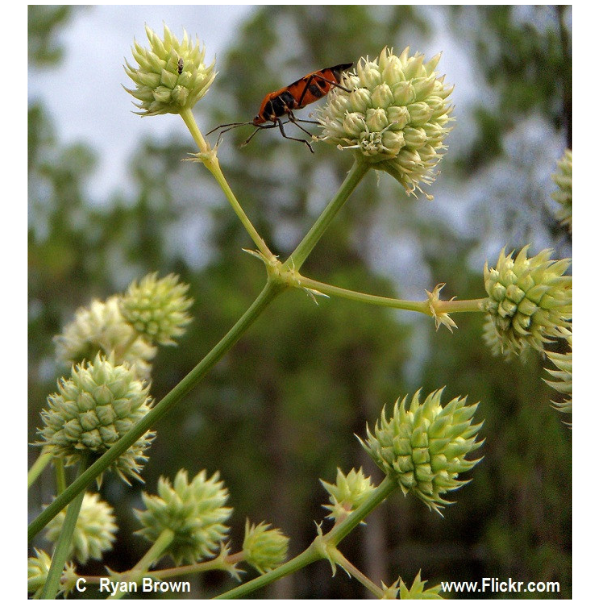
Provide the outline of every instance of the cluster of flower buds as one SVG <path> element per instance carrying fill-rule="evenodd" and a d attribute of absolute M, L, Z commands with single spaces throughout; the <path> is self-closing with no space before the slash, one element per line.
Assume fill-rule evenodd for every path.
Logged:
<path fill-rule="evenodd" d="M 329 94 L 326 106 L 316 112 L 323 129 L 323 140 L 354 151 L 357 160 L 366 162 L 373 168 L 386 171 L 401 183 L 408 193 L 414 194 L 422 183 L 429 184 L 436 178 L 435 168 L 441 159 L 446 148 L 444 141 L 450 130 L 452 107 L 447 99 L 452 90 L 435 71 L 442 54 L 435 56 L 426 63 L 422 54 L 410 56 L 408 47 L 398 56 L 390 49 L 384 47 L 377 60 L 362 59 L 358 62 L 355 73 L 345 74 L 342 83 L 351 93 L 335 87 Z"/>
<path fill-rule="evenodd" d="M 459 475 L 473 468 L 482 459 L 466 460 L 466 455 L 480 447 L 483 442 L 476 439 L 476 435 L 483 424 L 472 424 L 472 418 L 478 405 L 466 405 L 466 398 L 455 398 L 443 407 L 441 403 L 442 389 L 429 394 L 424 401 L 420 402 L 420 391 L 414 394 L 409 404 L 408 395 L 395 403 L 391 416 L 388 420 L 384 407 L 380 420 L 376 425 L 373 434 L 367 427 L 367 439 L 361 442 L 364 448 L 386 475 L 394 479 L 405 494 L 412 493 L 441 515 L 440 508 L 451 503 L 441 495 L 458 489 L 468 483 L 457 479 Z"/>
<path fill-rule="evenodd" d="M 200 48 L 198 39 L 194 44 L 185 31 L 181 43 L 165 25 L 163 39 L 149 27 L 145 27 L 150 46 L 149 50 L 144 48 L 136 42 L 131 50 L 137 66 L 126 64 L 125 71 L 136 85 L 135 90 L 125 89 L 139 102 L 135 105 L 140 109 L 138 114 L 149 116 L 170 113 L 180 113 L 185 109 L 190 109 L 205 95 L 215 76 L 214 62 L 207 66 L 204 62 L 205 48 Z"/>

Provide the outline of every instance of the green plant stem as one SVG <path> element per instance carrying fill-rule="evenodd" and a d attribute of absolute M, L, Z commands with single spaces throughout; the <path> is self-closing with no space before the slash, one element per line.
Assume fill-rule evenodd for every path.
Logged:
<path fill-rule="evenodd" d="M 41 597 L 47 599 L 56 597 L 60 585 L 60 581 L 65 564 L 68 558 L 71 542 L 81 507 L 85 493 L 85 487 L 74 499 L 70 504 L 67 510 L 61 531 L 54 550 L 51 564 L 43 590 Z M 90 457 L 84 454 L 80 459 L 79 470 L 79 475 L 84 472 Z"/>
<path fill-rule="evenodd" d="M 58 495 L 62 493 L 67 488 L 66 482 L 66 478 L 64 460 L 61 458 L 54 458 L 53 461 L 56 477 L 56 494 Z"/>
<path fill-rule="evenodd" d="M 345 519 L 334 526 L 330 532 L 323 536 L 324 542 L 335 547 L 357 526 L 380 504 L 392 493 L 398 489 L 398 483 L 390 477 L 386 476 L 379 485 L 365 501 Z"/>
<path fill-rule="evenodd" d="M 303 552 L 279 567 L 260 576 L 250 581 L 236 587 L 214 598 L 246 598 L 253 592 L 266 586 L 285 576 L 300 570 L 306 566 L 322 558 L 316 546 L 311 545 Z"/>
<path fill-rule="evenodd" d="M 118 352 L 117 353 L 116 359 L 119 364 L 126 355 L 129 350 L 140 336 L 140 334 L 134 329 L 126 342 L 123 346 L 117 348 Z"/>
<path fill-rule="evenodd" d="M 163 556 L 175 537 L 173 531 L 169 529 L 164 529 L 146 553 L 131 570 L 121 574 L 119 581 L 124 582 L 137 581 L 147 574 L 152 564 L 157 561 Z M 119 590 L 110 596 L 111 600 L 116 600 L 123 597 L 127 592 Z"/>
<path fill-rule="evenodd" d="M 374 295 L 338 287 L 308 278 L 299 274 L 296 277 L 296 281 L 299 286 L 330 296 L 334 296 L 380 306 L 417 312 L 431 316 L 430 301 L 411 301 Z M 482 304 L 486 299 L 481 299 L 441 301 L 436 301 L 436 308 L 441 312 L 447 313 L 458 312 L 484 312 Z"/>
<path fill-rule="evenodd" d="M 30 469 L 28 473 L 28 489 L 33 484 L 45 469 L 52 460 L 53 456 L 51 452 L 44 448 Z"/>
<path fill-rule="evenodd" d="M 231 206 L 261 253 L 270 260 L 275 257 L 254 227 L 242 208 L 226 180 L 223 174 L 215 151 L 210 149 L 210 147 L 204 139 L 197 125 L 191 109 L 187 109 L 181 112 L 181 116 L 200 150 L 200 154 L 198 158 L 210 172 L 219 184 Z"/>
<path fill-rule="evenodd" d="M 228 591 L 215 598 L 236 598 L 245 597 L 257 590 L 272 583 L 277 580 L 301 569 L 315 561 L 325 558 L 334 563 L 334 559 L 330 555 L 331 548 L 335 548 L 352 530 L 362 522 L 371 511 L 388 497 L 394 490 L 398 489 L 398 484 L 392 479 L 386 477 L 366 501 L 343 521 L 335 525 L 330 532 L 324 535 L 319 535 L 307 549 L 294 558 L 273 570 Z"/>
<path fill-rule="evenodd" d="M 352 577 L 360 583 L 367 589 L 377 598 L 381 598 L 383 594 L 383 590 L 378 586 L 364 574 L 340 552 L 337 548 L 330 549 L 330 555 L 334 562 L 341 567 Z"/>
<path fill-rule="evenodd" d="M 299 270 L 333 219 L 365 175 L 368 171 L 369 167 L 365 162 L 359 161 L 355 161 L 346 178 L 338 191 L 324 210 L 306 235 L 284 264 L 285 267 Z"/>
<path fill-rule="evenodd" d="M 101 474 L 122 454 L 157 422 L 203 379 L 210 370 L 239 339 L 278 294 L 285 288 L 279 281 L 270 279 L 254 302 L 239 320 L 219 342 L 191 372 L 183 379 L 121 439 L 117 442 L 79 477 L 40 514 L 33 520 L 28 529 L 29 541 L 57 514 L 96 478 Z"/>
<path fill-rule="evenodd" d="M 220 556 L 208 561 L 164 569 L 152 570 L 146 570 L 145 573 L 150 577 L 161 580 L 176 577 L 180 577 L 192 574 L 214 570 L 223 570 L 228 572 L 232 572 L 232 566 L 243 560 L 243 551 L 238 553 L 224 557 Z M 122 573 L 114 573 L 108 578 L 113 582 L 124 581 L 127 574 L 139 568 L 139 564 L 130 571 Z M 102 579 L 106 579 L 105 575 L 100 576 L 85 576 L 86 582 L 90 584 L 100 585 Z M 115 599 L 115 596 L 110 597 Z"/>

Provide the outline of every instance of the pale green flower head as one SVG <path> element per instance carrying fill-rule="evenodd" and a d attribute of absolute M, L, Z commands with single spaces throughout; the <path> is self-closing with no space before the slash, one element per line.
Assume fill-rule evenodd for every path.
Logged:
<path fill-rule="evenodd" d="M 317 111 L 317 118 L 323 128 L 323 140 L 337 145 L 342 149 L 352 149 L 357 160 L 366 162 L 373 168 L 386 171 L 399 181 L 408 193 L 415 195 L 421 184 L 431 184 L 437 175 L 435 170 L 446 149 L 444 141 L 450 130 L 452 107 L 447 99 L 453 89 L 434 71 L 440 59 L 440 53 L 425 63 L 423 54 L 409 55 L 409 47 L 396 56 L 391 49 L 384 48 L 377 59 L 361 58 L 354 72 L 345 73 L 341 83 L 350 93 L 336 87 L 329 92 L 327 105 Z"/>
<path fill-rule="evenodd" d="M 270 524 L 262 522 L 257 525 L 252 525 L 247 519 L 245 527 L 245 534 L 243 545 L 244 560 L 255 568 L 261 574 L 265 573 L 275 568 L 285 561 L 287 555 L 289 544 L 289 538 L 282 533 L 280 529 L 273 529 Z"/>
<path fill-rule="evenodd" d="M 560 412 L 567 413 L 572 413 L 572 352 L 568 352 L 564 354 L 553 352 L 545 352 L 546 355 L 554 365 L 556 369 L 545 369 L 549 375 L 554 379 L 550 380 L 544 380 L 547 384 L 562 394 L 564 394 L 564 398 L 560 401 L 552 401 L 551 403 L 554 408 Z M 569 334 L 567 339 L 571 348 L 572 346 L 572 336 Z"/>
<path fill-rule="evenodd" d="M 438 594 L 441 590 L 441 584 L 425 589 L 425 584 L 427 580 L 421 580 L 421 572 L 419 571 L 414 580 L 412 585 L 409 589 L 400 577 L 390 588 L 384 585 L 382 587 L 384 594 L 381 598 L 392 599 L 429 600 L 441 600 L 444 598 Z"/>
<path fill-rule="evenodd" d="M 119 308 L 120 296 L 115 295 L 105 301 L 93 300 L 88 307 L 81 307 L 76 311 L 74 319 L 64 327 L 62 333 L 54 338 L 57 360 L 67 366 L 84 361 L 93 361 L 99 351 L 106 356 L 113 353 L 114 357 L 119 357 L 119 363 L 128 363 L 137 373 L 139 378 L 147 380 L 150 378 L 151 366 L 149 362 L 155 357 L 157 349 L 139 336 L 135 337 L 135 330 L 123 317 Z"/>
<path fill-rule="evenodd" d="M 181 42 L 175 37 L 165 24 L 162 38 L 146 25 L 146 32 L 151 48 L 145 49 L 135 41 L 131 51 L 138 67 L 132 66 L 126 61 L 125 71 L 137 86 L 133 90 L 125 88 L 138 102 L 134 103 L 140 110 L 137 114 L 148 116 L 170 113 L 180 113 L 185 109 L 190 109 L 206 94 L 216 74 L 214 70 L 215 60 L 208 66 L 204 64 L 205 48 L 200 48 L 198 39 L 193 42 L 185 31 Z"/>
<path fill-rule="evenodd" d="M 556 217 L 560 224 L 572 231 L 572 150 L 566 149 L 562 157 L 557 162 L 557 170 L 551 177 L 559 188 L 552 194 L 552 198 L 558 203 L 559 207 L 556 213 Z"/>
<path fill-rule="evenodd" d="M 51 558 L 46 552 L 34 549 L 36 556 L 28 558 L 27 572 L 28 578 L 28 593 L 33 597 L 40 597 L 41 592 L 46 582 L 51 563 Z M 61 582 L 58 590 L 63 593 L 64 597 L 74 588 L 75 580 L 75 569 L 73 563 L 67 562 L 61 576 Z"/>
<path fill-rule="evenodd" d="M 451 502 L 440 497 L 448 492 L 456 490 L 468 483 L 457 479 L 459 475 L 473 468 L 482 459 L 466 460 L 466 455 L 480 447 L 483 442 L 476 439 L 476 435 L 483 424 L 471 424 L 477 405 L 466 406 L 466 398 L 455 398 L 444 406 L 440 403 L 443 390 L 432 391 L 421 404 L 420 392 L 416 392 L 410 402 L 407 396 L 395 403 L 391 417 L 387 419 L 385 408 L 372 434 L 367 425 L 367 440 L 360 440 L 364 448 L 387 476 L 394 479 L 405 494 L 413 493 L 432 509 L 441 514 L 440 509 Z"/>
<path fill-rule="evenodd" d="M 529 246 L 525 246 L 514 259 L 513 253 L 507 254 L 502 250 L 495 268 L 489 268 L 487 262 L 484 268 L 484 281 L 486 291 L 489 297 L 484 306 L 488 313 L 484 331 L 484 340 L 491 348 L 494 354 L 519 353 L 529 347 L 542 352 L 544 343 L 552 342 L 552 338 L 565 338 L 565 332 L 569 330 L 572 316 L 572 288 L 571 277 L 564 274 L 570 266 L 570 259 L 551 260 L 552 250 L 547 249 L 530 258 L 526 257 Z"/>
<path fill-rule="evenodd" d="M 61 379 L 58 383 L 58 393 L 48 396 L 48 408 L 42 410 L 41 415 L 45 427 L 38 431 L 44 440 L 38 444 L 46 446 L 57 457 L 64 458 L 67 465 L 74 464 L 89 454 L 96 457 L 104 453 L 126 434 L 150 409 L 152 401 L 146 385 L 138 379 L 135 372 L 126 365 L 115 365 L 111 357 L 107 358 L 98 353 L 94 361 L 73 366 L 70 379 Z M 128 476 L 143 481 L 139 474 L 147 458 L 145 453 L 154 437 L 154 432 L 147 432 L 114 462 L 110 468 L 115 471 L 128 483 Z"/>
<path fill-rule="evenodd" d="M 185 327 L 192 321 L 186 310 L 191 306 L 192 302 L 186 295 L 189 286 L 178 282 L 178 277 L 172 273 L 159 280 L 155 272 L 144 277 L 140 282 L 134 281 L 120 300 L 120 307 L 124 318 L 136 331 L 145 337 L 148 341 L 164 345 L 175 345 L 174 338 L 181 336 L 185 331 Z"/>
<path fill-rule="evenodd" d="M 86 492 L 84 497 L 71 542 L 69 555 L 75 558 L 79 564 L 83 565 L 90 559 L 100 559 L 103 553 L 112 549 L 115 538 L 115 533 L 118 529 L 112 507 L 97 494 Z M 57 542 L 62 529 L 66 513 L 66 509 L 61 512 L 48 524 L 45 535 L 46 539 L 52 542 Z"/>
<path fill-rule="evenodd" d="M 336 480 L 335 484 L 326 482 L 321 480 L 322 485 L 330 495 L 329 499 L 331 504 L 324 505 L 324 508 L 330 511 L 330 517 L 337 521 L 345 518 L 360 506 L 371 494 L 375 488 L 371 482 L 370 477 L 366 477 L 363 472 L 361 467 L 357 472 L 354 468 L 346 475 L 338 468 Z"/>
<path fill-rule="evenodd" d="M 205 471 L 201 471 L 188 483 L 188 473 L 182 469 L 177 474 L 172 485 L 166 477 L 160 477 L 158 484 L 158 496 L 142 493 L 142 499 L 146 507 L 145 511 L 135 511 L 137 517 L 143 526 L 137 533 L 151 542 L 156 541 L 163 531 L 169 529 L 176 536 L 167 550 L 177 565 L 183 562 L 193 563 L 206 557 L 213 556 L 224 541 L 230 528 L 224 524 L 232 514 L 232 508 L 225 506 L 229 494 L 217 472 L 208 480 Z"/>

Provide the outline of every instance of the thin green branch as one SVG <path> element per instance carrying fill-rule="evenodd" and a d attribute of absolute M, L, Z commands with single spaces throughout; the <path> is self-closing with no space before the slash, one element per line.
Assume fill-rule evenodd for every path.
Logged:
<path fill-rule="evenodd" d="M 297 286 L 329 296 L 333 296 L 379 306 L 416 312 L 431 316 L 431 300 L 417 301 L 412 301 L 369 294 L 339 287 L 325 283 L 297 274 L 295 279 Z M 436 312 L 444 313 L 463 312 L 484 312 L 482 303 L 486 300 L 482 299 L 464 300 L 435 301 Z"/>
<path fill-rule="evenodd" d="M 420 312 L 427 315 L 431 315 L 428 301 L 410 301 L 374 295 L 338 287 L 318 281 L 299 275 L 297 280 L 301 287 L 316 291 L 327 296 L 333 296 L 379 306 Z"/>
<path fill-rule="evenodd" d="M 297 270 L 299 270 L 333 219 L 370 168 L 367 163 L 360 161 L 355 161 L 346 178 L 342 184 L 339 190 L 291 255 L 284 264 L 287 267 Z"/>
<path fill-rule="evenodd" d="M 255 591 L 269 585 L 285 576 L 300 570 L 310 564 L 322 558 L 316 546 L 312 544 L 303 552 L 284 564 L 254 579 L 232 589 L 215 598 L 245 598 Z"/>
<path fill-rule="evenodd" d="M 360 583 L 367 589 L 377 598 L 382 598 L 384 591 L 358 569 L 355 565 L 348 560 L 339 549 L 333 548 L 330 552 L 330 556 L 338 566 L 342 567 L 348 574 Z"/>
<path fill-rule="evenodd" d="M 33 484 L 45 469 L 51 461 L 53 457 L 52 453 L 45 448 L 44 448 L 30 469 L 28 473 L 28 489 Z"/>
<path fill-rule="evenodd" d="M 173 541 L 175 536 L 174 532 L 169 529 L 164 529 L 150 548 L 135 566 L 127 572 L 120 574 L 119 582 L 139 582 L 148 572 L 153 563 L 159 560 L 164 554 Z M 110 595 L 111 599 L 116 600 L 122 598 L 127 592 L 121 589 Z"/>
<path fill-rule="evenodd" d="M 387 476 L 366 501 L 343 521 L 335 525 L 330 532 L 324 535 L 319 534 L 309 547 L 299 555 L 275 569 L 232 589 L 216 598 L 237 598 L 246 597 L 253 592 L 266 586 L 285 576 L 297 571 L 318 560 L 325 558 L 331 561 L 335 560 L 329 555 L 331 548 L 335 548 L 347 535 L 365 519 L 370 512 L 388 497 L 394 490 L 398 489 L 398 484 Z"/>
<path fill-rule="evenodd" d="M 55 471 L 56 483 L 56 494 L 58 495 L 64 492 L 67 486 L 66 483 L 66 477 L 64 459 L 57 457 L 53 459 L 53 463 Z"/>
<path fill-rule="evenodd" d="M 59 589 L 61 576 L 66 562 L 68 558 L 72 539 L 85 493 L 85 487 L 70 504 L 67 510 L 61 531 L 54 550 L 51 564 L 41 596 L 43 598 L 55 598 Z M 80 459 L 79 474 L 83 473 L 89 461 L 89 456 L 85 455 Z"/>
<path fill-rule="evenodd" d="M 225 194 L 234 211 L 259 250 L 264 256 L 270 259 L 274 258 L 274 256 L 245 213 L 222 173 L 216 152 L 216 150 L 212 149 L 204 139 L 197 125 L 191 109 L 187 109 L 181 112 L 181 116 L 200 150 L 199 154 L 195 155 L 199 162 L 203 163 L 213 176 L 220 186 Z"/>

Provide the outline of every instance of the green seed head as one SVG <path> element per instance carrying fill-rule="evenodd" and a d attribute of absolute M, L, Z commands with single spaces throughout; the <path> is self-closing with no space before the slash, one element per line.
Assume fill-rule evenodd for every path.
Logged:
<path fill-rule="evenodd" d="M 100 559 L 103 553 L 112 549 L 117 527 L 112 507 L 102 500 L 99 495 L 86 492 L 82 504 L 71 543 L 69 555 L 74 557 L 79 564 L 83 565 L 90 559 Z M 46 539 L 52 542 L 57 541 L 63 526 L 66 510 L 60 513 L 49 523 L 45 535 Z"/>
<path fill-rule="evenodd" d="M 282 533 L 280 529 L 272 529 L 270 524 L 263 522 L 257 525 L 252 525 L 247 520 L 245 528 L 245 535 L 243 544 L 244 560 L 251 565 L 262 574 L 275 568 L 285 561 L 287 555 L 289 543 L 289 538 Z"/>
<path fill-rule="evenodd" d="M 373 433 L 367 428 L 367 439 L 361 442 L 365 449 L 387 476 L 394 478 L 404 493 L 411 492 L 440 514 L 440 508 L 451 503 L 440 496 L 458 489 L 468 482 L 457 479 L 460 474 L 469 470 L 482 459 L 468 460 L 464 456 L 480 447 L 483 442 L 475 439 L 482 424 L 472 425 L 472 417 L 478 405 L 466 406 L 466 398 L 457 397 L 445 405 L 441 405 L 442 389 L 428 395 L 424 402 L 420 403 L 420 392 L 415 393 L 409 405 L 408 396 L 395 402 L 392 416 L 388 420 L 384 409 Z"/>
<path fill-rule="evenodd" d="M 125 88 L 138 102 L 134 103 L 140 110 L 137 114 L 148 116 L 170 113 L 179 113 L 185 109 L 190 109 L 204 96 L 215 77 L 214 62 L 207 66 L 204 64 L 205 48 L 200 48 L 198 40 L 192 42 L 185 31 L 181 43 L 165 25 L 162 39 L 150 28 L 146 26 L 146 33 L 151 47 L 147 50 L 135 42 L 132 51 L 137 67 L 131 65 L 126 61 L 125 71 L 137 86 L 132 90 Z"/>
<path fill-rule="evenodd" d="M 384 594 L 381 598 L 397 599 L 395 598 L 417 600 L 442 600 L 443 597 L 438 594 L 441 590 L 441 584 L 425 589 L 426 580 L 421 581 L 421 572 L 419 571 L 414 580 L 412 585 L 409 589 L 400 577 L 390 588 L 384 585 L 382 587 Z"/>
<path fill-rule="evenodd" d="M 557 169 L 552 178 L 558 187 L 558 190 L 553 193 L 552 198 L 560 205 L 555 215 L 561 225 L 568 227 L 569 231 L 572 231 L 572 150 L 566 149 L 562 157 L 557 161 Z"/>
<path fill-rule="evenodd" d="M 142 498 L 146 507 L 145 511 L 135 511 L 137 517 L 143 526 L 137 533 L 151 542 L 156 541 L 163 531 L 168 529 L 176 535 L 168 550 L 178 566 L 183 562 L 192 563 L 206 557 L 213 556 L 227 536 L 229 528 L 225 524 L 233 510 L 225 505 L 229 495 L 217 472 L 208 480 L 205 471 L 200 471 L 189 484 L 186 470 L 179 470 L 172 486 L 168 478 L 160 477 L 158 484 L 158 496 L 143 493 Z"/>
<path fill-rule="evenodd" d="M 496 355 L 511 352 L 519 355 L 526 347 L 531 347 L 538 351 L 543 351 L 543 344 L 552 341 L 551 338 L 562 338 L 569 329 L 572 315 L 572 290 L 571 277 L 564 275 L 570 264 L 570 259 L 551 260 L 552 251 L 548 249 L 531 258 L 526 257 L 529 246 L 525 246 L 514 260 L 512 252 L 508 255 L 502 250 L 495 268 L 488 268 L 487 262 L 484 269 L 485 288 L 489 298 L 484 305 L 488 313 L 483 337 Z"/>
<path fill-rule="evenodd" d="M 340 521 L 347 517 L 351 512 L 359 507 L 370 495 L 375 488 L 371 483 L 370 477 L 365 477 L 361 467 L 357 472 L 353 469 L 346 475 L 338 468 L 336 480 L 335 484 L 321 481 L 322 485 L 330 495 L 330 504 L 324 506 L 324 508 L 330 511 L 330 518 Z"/>
<path fill-rule="evenodd" d="M 562 400 L 557 402 L 552 401 L 552 406 L 557 410 L 564 413 L 572 413 L 572 352 L 562 354 L 554 352 L 546 352 L 546 355 L 552 362 L 557 369 L 545 369 L 554 380 L 545 380 L 547 384 L 565 396 Z M 569 334 L 567 338 L 570 346 L 572 346 L 572 336 Z"/>
<path fill-rule="evenodd" d="M 99 456 L 108 450 L 120 439 L 150 410 L 151 402 L 147 387 L 136 377 L 136 373 L 125 365 L 115 365 L 111 359 L 98 354 L 92 363 L 82 363 L 73 367 L 69 379 L 62 379 L 58 384 L 59 392 L 48 397 L 48 407 L 41 412 L 44 427 L 39 431 L 44 441 L 39 443 L 46 446 L 58 457 L 64 458 L 67 464 L 74 464 L 85 455 Z M 138 473 L 147 459 L 145 452 L 153 439 L 154 432 L 147 432 L 113 463 L 112 467 L 126 482 L 129 475 L 142 481 Z"/>
<path fill-rule="evenodd" d="M 178 276 L 171 274 L 161 279 L 157 279 L 157 274 L 153 273 L 143 278 L 139 283 L 136 281 L 132 283 L 120 301 L 120 307 L 124 318 L 134 329 L 149 341 L 164 345 L 176 345 L 173 338 L 181 336 L 185 331 L 185 327 L 192 321 L 187 312 L 193 301 L 185 296 L 189 286 L 178 282 Z"/>
<path fill-rule="evenodd" d="M 118 363 L 128 363 L 137 373 L 139 378 L 149 380 L 151 368 L 150 362 L 158 350 L 142 338 L 136 337 L 134 328 L 124 320 L 119 307 L 121 297 L 114 295 L 104 302 L 97 300 L 92 301 L 89 307 L 81 308 L 76 311 L 74 320 L 64 327 L 62 334 L 54 338 L 57 358 L 62 363 L 69 366 L 84 361 L 92 361 L 99 352 L 107 356 L 114 352 L 113 357 L 119 357 Z"/>
<path fill-rule="evenodd" d="M 34 549 L 36 556 L 28 558 L 28 593 L 33 597 L 39 597 L 44 586 L 47 578 L 51 563 L 51 558 L 46 552 Z M 61 582 L 59 590 L 66 598 L 68 593 L 74 589 L 75 583 L 75 569 L 73 564 L 69 562 L 66 564 L 61 577 Z"/>
<path fill-rule="evenodd" d="M 434 170 L 440 161 L 446 148 L 443 143 L 450 130 L 452 108 L 447 98 L 452 90 L 435 71 L 441 55 L 437 55 L 426 63 L 422 54 L 410 56 L 408 47 L 398 56 L 385 47 L 377 60 L 361 58 L 354 73 L 345 73 L 341 83 L 350 93 L 336 87 L 328 95 L 328 103 L 316 112 L 323 129 L 323 140 L 354 151 L 357 160 L 365 161 L 374 168 L 386 171 L 399 181 L 409 194 L 414 194 L 422 183 L 431 184 L 436 176 Z"/>

